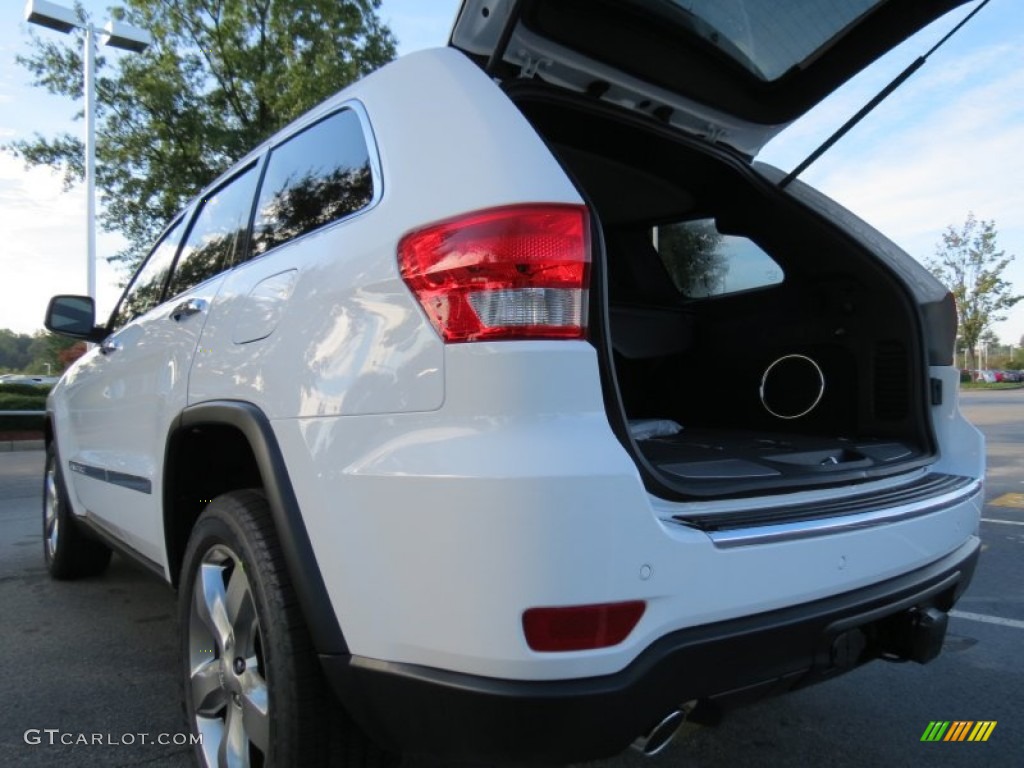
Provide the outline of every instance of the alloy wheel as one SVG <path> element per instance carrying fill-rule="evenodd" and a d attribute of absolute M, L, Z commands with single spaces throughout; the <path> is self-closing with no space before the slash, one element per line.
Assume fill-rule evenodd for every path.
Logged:
<path fill-rule="evenodd" d="M 57 488 L 56 473 L 56 462 L 51 460 L 47 465 L 44 483 L 44 536 L 47 558 L 52 561 L 56 554 L 60 531 L 60 499 Z"/>
<path fill-rule="evenodd" d="M 194 582 L 188 630 L 189 680 L 196 730 L 202 737 L 202 753 L 208 766 L 262 766 L 268 753 L 270 724 L 268 691 L 262 636 L 251 585 L 242 561 L 230 548 L 218 543 L 203 554 Z"/>

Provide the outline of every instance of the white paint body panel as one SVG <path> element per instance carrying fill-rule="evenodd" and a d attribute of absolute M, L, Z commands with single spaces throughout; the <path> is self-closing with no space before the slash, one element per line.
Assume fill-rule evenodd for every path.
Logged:
<path fill-rule="evenodd" d="M 607 426 L 593 347 L 579 342 L 508 342 L 450 346 L 446 351 L 447 397 L 437 413 L 275 421 L 273 427 L 286 456 L 300 456 L 292 476 L 326 582 L 353 654 L 509 679 L 554 679 L 604 675 L 622 669 L 656 639 L 670 631 L 802 603 L 875 583 L 927 564 L 956 549 L 975 534 L 982 496 L 913 520 L 836 535 L 725 550 L 715 547 L 707 535 L 670 522 L 688 506 L 653 498 L 645 491 L 634 465 Z M 523 610 L 536 606 L 582 604 L 639 599 L 649 602 L 643 620 L 622 645 L 597 651 L 551 654 L 530 651 L 519 624 Z M 823 500 L 840 492 L 808 491 L 799 496 Z M 649 580 L 640 576 L 644 565 L 652 569 Z M 792 498 L 773 497 L 781 505 Z"/>
<path fill-rule="evenodd" d="M 170 425 L 186 404 L 190 369 L 208 311 L 174 320 L 169 316 L 174 306 L 188 299 L 200 299 L 212 306 L 223 278 L 214 278 L 138 317 L 108 339 L 119 348 L 104 355 L 99 348 L 94 348 L 63 378 L 55 391 L 61 458 L 74 512 L 92 517 L 98 525 L 126 542 L 130 547 L 163 569 L 167 563 L 162 514 L 164 452 Z M 73 461 L 93 468 L 127 474 L 150 482 L 149 494 L 69 470 Z"/>
<path fill-rule="evenodd" d="M 373 207 L 287 244 L 230 272 L 205 330 L 201 346 L 208 352 L 198 357 L 192 375 L 190 403 L 220 398 L 243 399 L 258 405 L 270 418 L 365 414 L 436 410 L 444 400 L 443 345 L 398 273 L 397 243 L 404 234 L 433 222 L 488 207 L 525 202 L 582 203 L 581 198 L 535 132 L 499 89 L 458 51 L 443 49 L 410 55 L 374 73 L 313 112 L 308 121 L 355 102 L 368 112 L 379 155 L 383 195 Z M 259 283 L 286 270 L 296 271 L 293 292 L 272 334 L 246 344 L 234 344 L 238 311 L 248 311 L 249 295 Z"/>

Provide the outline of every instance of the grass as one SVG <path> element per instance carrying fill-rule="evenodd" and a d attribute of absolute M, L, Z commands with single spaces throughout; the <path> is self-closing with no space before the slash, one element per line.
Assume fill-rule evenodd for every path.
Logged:
<path fill-rule="evenodd" d="M 27 410 L 44 411 L 46 407 L 46 396 L 49 388 L 32 387 L 28 385 L 13 385 L 0 385 L 0 431 L 39 431 L 43 429 L 44 420 L 43 416 L 3 416 L 3 411 L 20 410 Z"/>
<path fill-rule="evenodd" d="M 984 390 L 1011 390 L 1024 388 L 1024 383 L 1010 382 L 997 382 L 993 383 L 983 382 L 961 382 L 961 389 Z"/>

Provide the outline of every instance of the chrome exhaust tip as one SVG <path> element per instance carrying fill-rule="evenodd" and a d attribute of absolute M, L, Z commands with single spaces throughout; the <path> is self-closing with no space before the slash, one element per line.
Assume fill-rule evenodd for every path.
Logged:
<path fill-rule="evenodd" d="M 648 732 L 639 736 L 632 744 L 631 748 L 647 757 L 651 757 L 661 752 L 671 741 L 686 719 L 688 710 L 679 709 L 671 712 Z"/>

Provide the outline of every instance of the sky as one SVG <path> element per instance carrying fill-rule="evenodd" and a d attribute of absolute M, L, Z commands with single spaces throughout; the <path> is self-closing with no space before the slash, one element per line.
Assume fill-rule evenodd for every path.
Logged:
<path fill-rule="evenodd" d="M 874 225 L 920 261 L 932 257 L 947 225 L 960 225 L 971 210 L 979 219 L 996 220 L 1000 248 L 1018 257 L 1006 273 L 1017 290 L 1024 294 L 1024 4 L 1018 0 L 992 0 L 986 8 L 929 60 L 929 63 L 800 177 Z M 81 187 L 65 192 L 59 177 L 47 169 L 26 169 L 22 162 L 0 151 L 0 327 L 28 333 L 40 329 L 47 300 L 57 293 L 85 293 L 85 200 Z M 789 171 L 918 55 L 923 54 L 975 6 L 973 2 L 941 19 L 868 68 L 774 139 L 758 158 Z M 30 86 L 30 74 L 15 62 L 16 55 L 28 53 L 29 34 L 21 0 L 0 2 L 0 144 L 38 132 L 48 136 L 66 131 L 81 134 L 83 122 L 71 120 L 82 106 Z M 397 37 L 399 54 L 445 44 L 460 0 L 383 0 L 379 13 Z M 107 314 L 120 294 L 117 285 L 125 276 L 105 261 L 123 245 L 117 234 L 97 233 L 99 315 Z M 1024 333 L 1024 300 L 994 329 L 1004 343 L 1018 343 Z M 98 19 L 105 19 L 110 0 L 84 0 L 83 6 Z M 38 35 L 59 38 L 59 33 L 39 28 Z M 130 54 L 108 50 L 103 53 L 111 58 Z"/>

